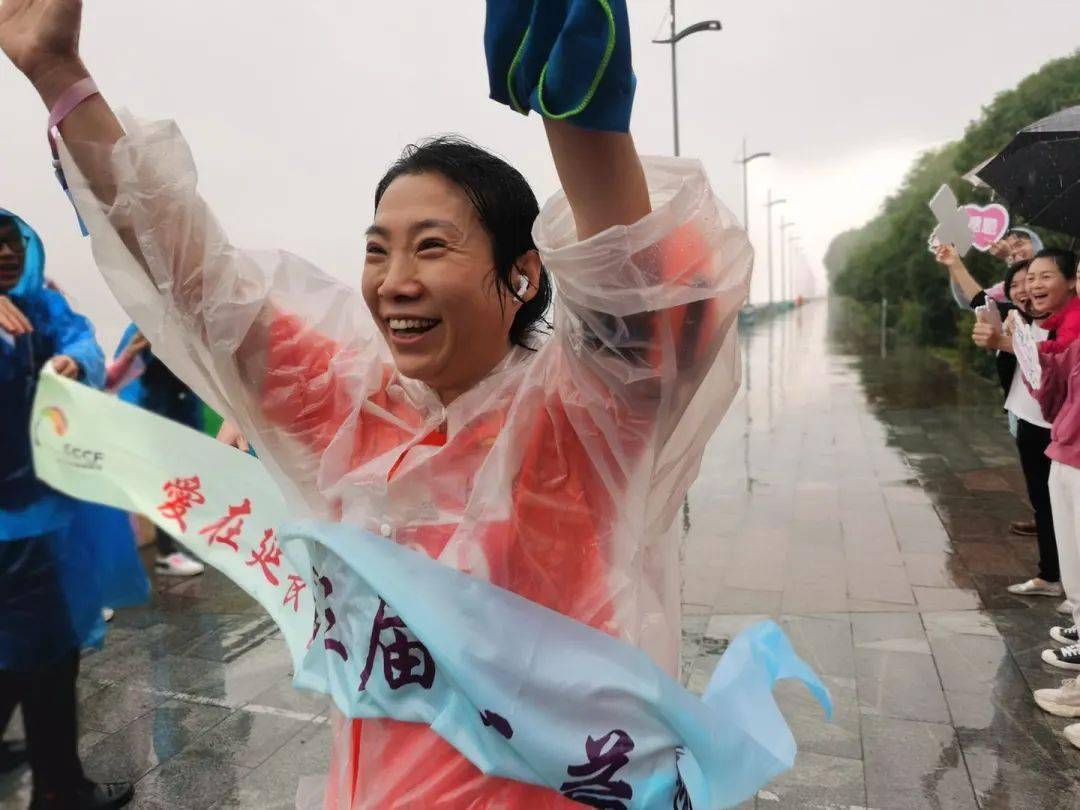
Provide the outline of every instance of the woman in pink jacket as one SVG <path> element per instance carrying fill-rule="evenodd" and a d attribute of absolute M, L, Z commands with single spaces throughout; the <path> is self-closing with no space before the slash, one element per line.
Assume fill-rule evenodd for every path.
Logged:
<path fill-rule="evenodd" d="M 1039 359 L 1042 371 L 1040 388 L 1031 390 L 1046 419 L 1052 422 L 1051 441 L 1045 453 L 1051 460 L 1049 487 L 1063 581 L 1068 594 L 1080 593 L 1080 510 L 1076 507 L 1080 499 L 1080 341 L 1073 339 L 1062 346 L 1063 323 L 1077 319 L 1074 313 L 1080 308 L 1074 295 L 1056 316 L 1058 339 L 1039 343 Z M 1035 690 L 1035 700 L 1044 710 L 1061 717 L 1080 717 L 1080 683 L 1076 677 L 1063 681 L 1059 688 Z M 1044 650 L 1042 657 L 1044 662 L 1063 669 L 1080 670 L 1080 641 L 1076 624 L 1080 616 L 1080 610 L 1074 610 L 1074 624 L 1069 628 L 1053 627 L 1050 636 L 1064 647 Z M 1063 275 L 1076 287 L 1076 256 L 1065 251 L 1057 251 L 1054 258 L 1064 269 Z M 1074 745 L 1080 748 L 1080 722 L 1066 727 L 1065 736 Z"/>

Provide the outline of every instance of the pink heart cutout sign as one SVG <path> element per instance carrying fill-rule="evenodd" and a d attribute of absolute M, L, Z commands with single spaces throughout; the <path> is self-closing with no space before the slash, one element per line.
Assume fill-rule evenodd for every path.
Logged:
<path fill-rule="evenodd" d="M 974 247 L 981 252 L 986 252 L 992 245 L 1003 237 L 1008 230 L 1010 219 L 1008 211 L 1001 205 L 996 203 L 984 206 L 973 204 L 969 204 L 962 206 L 969 218 L 969 227 L 972 233 Z"/>

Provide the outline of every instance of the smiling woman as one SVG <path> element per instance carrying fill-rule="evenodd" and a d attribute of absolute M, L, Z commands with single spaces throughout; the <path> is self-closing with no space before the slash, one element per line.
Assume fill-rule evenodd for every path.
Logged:
<path fill-rule="evenodd" d="M 540 208 L 525 178 L 506 162 L 461 138 L 443 137 L 408 147 L 380 181 L 375 193 L 376 221 L 368 230 L 362 290 L 367 304 L 388 341 L 397 369 L 410 378 L 421 379 L 438 391 L 444 404 L 451 401 L 503 358 L 509 346 L 497 337 L 505 334 L 512 345 L 533 349 L 551 299 L 551 281 L 540 263 L 531 230 Z"/>
<path fill-rule="evenodd" d="M 1063 250 L 1048 249 L 1040 252 L 1030 261 L 1027 283 L 1028 293 L 1036 310 L 1043 315 L 1054 315 L 1062 311 L 1076 295 L 1077 272 L 1075 255 Z"/>
<path fill-rule="evenodd" d="M 746 295 L 752 253 L 742 229 L 714 196 L 698 161 L 639 157 L 629 133 L 584 129 L 567 120 L 545 120 L 545 129 L 563 189 L 541 209 L 523 177 L 504 161 L 465 141 L 443 138 L 408 148 L 376 188 L 374 222 L 367 231 L 362 296 L 290 253 L 244 251 L 232 244 L 197 190 L 194 160 L 176 124 L 120 121 L 100 95 L 93 95 L 77 50 L 81 8 L 76 0 L 7 0 L 0 8 L 0 44 L 53 110 L 85 92 L 61 123 L 63 166 L 93 241 L 95 260 L 121 303 L 175 374 L 245 432 L 291 501 L 292 511 L 360 526 L 641 648 L 671 674 L 676 670 L 680 637 L 678 547 L 669 530 L 708 441 L 739 385 L 735 317 Z M 376 718 L 340 722 L 327 789 L 326 807 L 565 807 L 573 803 L 558 791 L 486 776 L 427 726 Z M 609 43 L 615 25 L 619 45 L 594 90 L 614 120 L 628 119 L 633 86 L 624 3 L 581 4 L 572 19 L 561 20 L 544 4 L 545 29 L 571 65 L 588 42 Z M 572 98 L 573 75 L 541 61 L 538 50 L 514 77 L 545 76 L 544 99 Z M 498 6 L 517 43 L 529 23 L 526 4 Z M 553 299 L 552 329 L 543 329 L 543 315 Z M 593 39 L 571 28 L 594 25 Z"/>

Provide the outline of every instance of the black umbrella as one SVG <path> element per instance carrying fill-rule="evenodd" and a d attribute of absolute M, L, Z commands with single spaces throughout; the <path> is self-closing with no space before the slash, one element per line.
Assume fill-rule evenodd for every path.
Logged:
<path fill-rule="evenodd" d="M 1029 126 L 1017 134 L 1005 149 L 977 172 L 977 176 L 991 187 L 1010 204 L 1013 216 L 1022 215 L 1028 223 L 1080 237 L 1080 105 L 1060 111 Z"/>

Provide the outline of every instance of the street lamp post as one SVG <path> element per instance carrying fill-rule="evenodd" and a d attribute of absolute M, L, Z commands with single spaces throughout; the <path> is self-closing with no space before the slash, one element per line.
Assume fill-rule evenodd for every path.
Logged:
<path fill-rule="evenodd" d="M 774 287 L 773 264 L 773 247 L 772 210 L 774 206 L 787 202 L 786 199 L 773 199 L 771 189 L 768 190 L 768 199 L 766 204 L 768 237 L 767 241 L 768 249 L 768 302 L 771 307 L 774 302 L 773 291 Z"/>
<path fill-rule="evenodd" d="M 789 228 L 794 227 L 794 223 L 786 221 L 785 217 L 782 216 L 780 229 L 781 251 L 780 294 L 781 303 L 790 300 L 788 294 L 791 269 L 789 265 L 788 254 L 788 239 L 785 233 Z"/>
<path fill-rule="evenodd" d="M 652 40 L 656 44 L 669 44 L 671 48 L 672 82 L 674 156 L 680 156 L 679 114 L 678 106 L 677 56 L 676 45 L 684 38 L 700 31 L 722 31 L 722 26 L 719 20 L 709 20 L 696 23 L 680 31 L 676 31 L 676 0 L 670 0 L 670 36 L 666 39 Z"/>
<path fill-rule="evenodd" d="M 671 49 L 673 126 L 673 135 L 674 153 L 676 157 L 680 156 L 679 114 L 678 104 L 677 53 L 677 43 L 686 37 L 702 31 L 722 31 L 722 26 L 719 20 L 709 20 L 696 23 L 680 31 L 676 28 L 676 0 L 670 0 L 670 35 L 667 39 L 653 40 L 657 44 L 669 44 Z M 687 494 L 684 498 L 683 511 L 684 525 L 689 527 L 689 499 Z"/>
<path fill-rule="evenodd" d="M 749 162 L 759 158 L 770 157 L 771 153 L 767 151 L 763 151 L 748 155 L 747 151 L 746 138 L 744 137 L 742 143 L 742 157 L 736 161 L 742 164 L 743 194 L 743 225 L 749 235 L 748 208 L 748 173 L 747 166 Z"/>
<path fill-rule="evenodd" d="M 795 298 L 794 289 L 795 291 L 794 282 L 794 267 L 790 267 L 790 277 L 789 281 L 790 285 L 790 293 L 793 301 Z M 801 241 L 801 236 L 794 234 L 788 240 L 789 247 L 794 244 Z"/>

